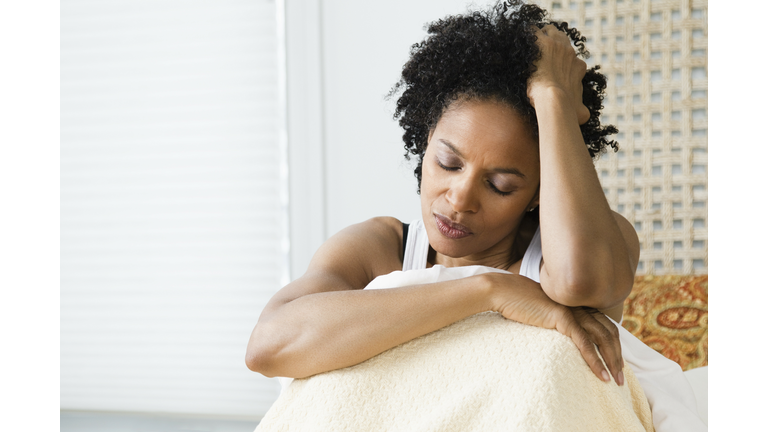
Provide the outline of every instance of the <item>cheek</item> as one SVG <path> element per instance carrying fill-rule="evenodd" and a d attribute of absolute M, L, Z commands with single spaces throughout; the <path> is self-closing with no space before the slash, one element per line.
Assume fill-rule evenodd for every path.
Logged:
<path fill-rule="evenodd" d="M 423 204 L 427 202 L 432 195 L 433 185 L 433 177 L 429 171 L 428 167 L 422 167 L 422 175 L 420 185 L 420 198 Z"/>
<path fill-rule="evenodd" d="M 527 208 L 527 202 L 523 202 L 526 200 L 509 200 L 511 201 L 497 202 L 490 205 L 486 206 L 488 219 L 487 219 L 493 226 L 500 230 L 507 230 L 515 227 L 524 215 Z"/>
<path fill-rule="evenodd" d="M 430 196 L 436 193 L 437 186 L 441 183 L 439 179 L 439 173 L 436 173 L 433 167 L 425 164 L 422 168 L 421 191 L 422 197 L 426 195 Z"/>

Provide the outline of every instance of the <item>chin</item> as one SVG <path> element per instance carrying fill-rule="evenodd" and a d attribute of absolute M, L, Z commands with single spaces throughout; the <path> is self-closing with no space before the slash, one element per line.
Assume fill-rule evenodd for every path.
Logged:
<path fill-rule="evenodd" d="M 440 233 L 436 227 L 432 226 L 427 226 L 427 233 L 430 245 L 437 253 L 453 258 L 459 258 L 469 255 L 467 247 L 469 238 L 467 237 L 460 239 L 453 239 L 447 238 Z"/>

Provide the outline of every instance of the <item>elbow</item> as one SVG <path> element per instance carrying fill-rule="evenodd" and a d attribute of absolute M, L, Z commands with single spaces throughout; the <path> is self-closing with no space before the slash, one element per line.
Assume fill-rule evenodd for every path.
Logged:
<path fill-rule="evenodd" d="M 631 292 L 633 277 L 617 277 L 613 272 L 604 270 L 591 275 L 581 272 L 569 275 L 551 284 L 557 286 L 558 297 L 552 299 L 566 306 L 587 306 L 599 309 L 611 307 L 623 302 Z"/>
<path fill-rule="evenodd" d="M 542 288 L 548 293 L 553 292 L 557 298 L 550 296 L 553 300 L 567 306 L 586 306 L 600 309 L 612 307 L 622 303 L 629 295 L 632 289 L 639 251 L 639 246 L 627 246 L 628 239 L 622 242 L 617 240 L 612 242 L 601 242 L 585 248 L 567 247 L 565 251 L 556 256 L 557 261 L 542 274 Z M 629 226 L 635 245 L 638 240 L 633 229 Z M 548 287 L 544 286 L 545 275 Z"/>
<path fill-rule="evenodd" d="M 270 361 L 270 357 L 263 352 L 249 347 L 245 359 L 245 363 L 249 370 L 259 373 L 269 378 L 276 376 L 270 372 L 272 362 Z"/>
<path fill-rule="evenodd" d="M 622 301 L 623 297 L 620 301 L 618 297 L 610 284 L 595 284 L 576 283 L 568 287 L 567 301 L 570 306 L 587 306 L 599 309 L 610 307 Z"/>
<path fill-rule="evenodd" d="M 260 337 L 258 325 L 254 330 L 249 341 L 248 346 L 246 351 L 245 362 L 249 370 L 259 373 L 267 377 L 279 376 L 275 369 L 275 365 L 280 363 L 276 359 L 279 350 L 275 344 L 269 342 L 268 338 Z"/>

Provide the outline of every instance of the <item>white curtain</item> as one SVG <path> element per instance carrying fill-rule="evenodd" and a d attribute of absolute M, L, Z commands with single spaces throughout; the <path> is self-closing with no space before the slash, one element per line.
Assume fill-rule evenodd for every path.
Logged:
<path fill-rule="evenodd" d="M 276 383 L 248 370 L 243 361 L 249 334 L 267 300 L 287 281 L 288 269 L 284 160 L 280 144 L 278 26 L 275 2 L 264 0 L 155 0 L 109 1 L 65 0 L 61 5 L 61 409 L 186 413 L 255 417 L 263 415 L 279 393 Z"/>

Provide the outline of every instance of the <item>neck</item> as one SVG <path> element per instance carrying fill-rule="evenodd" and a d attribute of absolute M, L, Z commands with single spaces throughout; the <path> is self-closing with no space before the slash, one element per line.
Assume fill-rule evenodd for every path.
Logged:
<path fill-rule="evenodd" d="M 455 267 L 479 265 L 507 270 L 518 260 L 513 246 L 514 240 L 517 236 L 517 232 L 513 232 L 507 237 L 489 249 L 478 253 L 460 257 L 452 257 L 439 253 L 430 247 L 428 262 L 434 265 L 441 265 L 447 267 Z"/>

